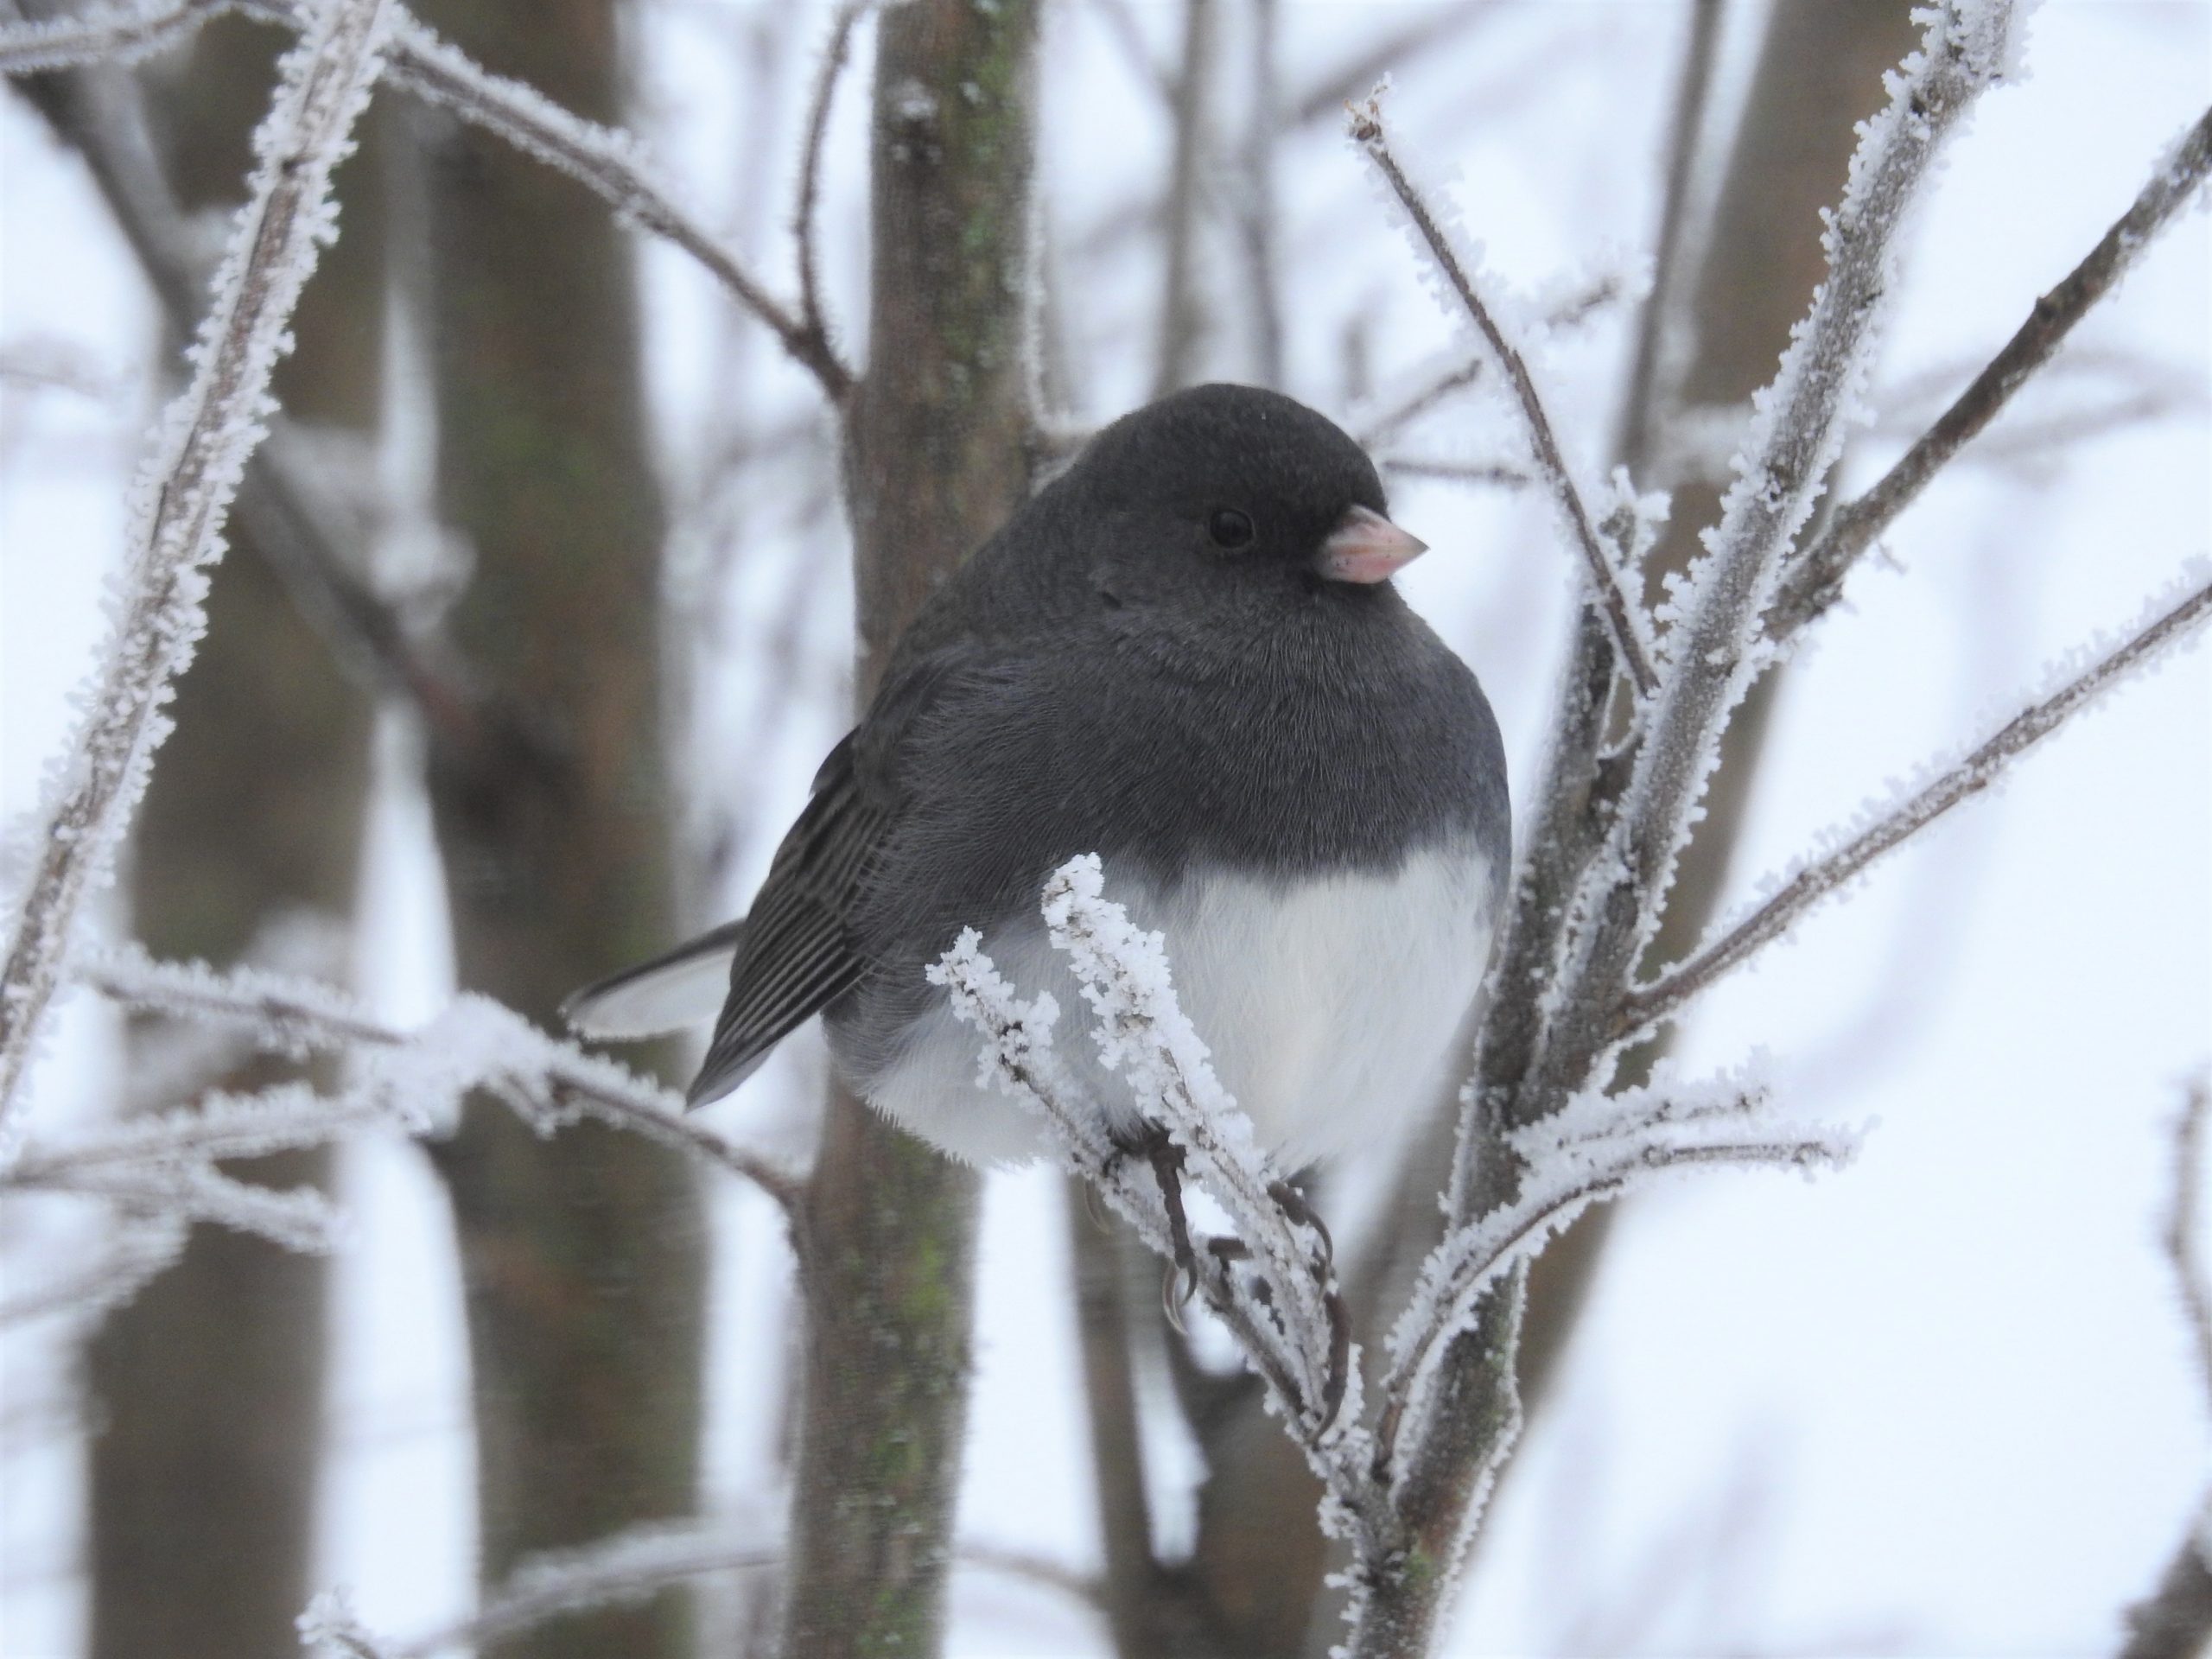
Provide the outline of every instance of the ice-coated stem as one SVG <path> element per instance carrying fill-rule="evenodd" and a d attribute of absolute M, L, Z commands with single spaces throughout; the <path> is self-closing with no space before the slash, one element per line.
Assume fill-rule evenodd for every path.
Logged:
<path fill-rule="evenodd" d="M 286 56 L 269 113 L 254 137 L 258 163 L 216 278 L 213 305 L 193 352 L 193 379 L 164 418 L 138 489 L 135 544 L 112 637 L 87 698 L 88 709 L 41 814 L 41 839 L 0 975 L 0 1171 L 10 1162 L 18 1146 L 23 1082 L 86 894 L 105 878 L 169 724 L 162 710 L 205 624 L 206 569 L 222 556 L 224 527 L 247 460 L 263 438 L 270 374 L 289 345 L 288 324 L 321 246 L 336 234 L 328 181 L 366 102 L 391 18 L 388 0 L 333 0 L 315 14 L 300 45 Z"/>
<path fill-rule="evenodd" d="M 2011 719 L 1993 734 L 1845 845 L 1798 869 L 1764 902 L 1650 983 L 1633 988 L 1621 1000 L 1613 1039 L 1620 1041 L 1649 1030 L 1789 929 L 1802 915 L 1847 885 L 1869 865 L 1961 803 L 1990 786 L 2023 754 L 2058 729 L 2133 670 L 2189 640 L 2212 616 L 2212 582 L 2202 582 L 2059 688 Z"/>
<path fill-rule="evenodd" d="M 1629 589 L 1619 561 L 1605 543 L 1574 480 L 1525 359 L 1505 333 L 1427 200 L 1412 184 L 1390 147 L 1376 97 L 1352 112 L 1350 133 L 1375 163 L 1508 382 L 1524 422 L 1539 480 L 1551 494 L 1584 564 L 1592 601 L 1604 617 L 1617 652 L 1639 695 L 1649 695 L 1657 686 L 1647 617 Z"/>

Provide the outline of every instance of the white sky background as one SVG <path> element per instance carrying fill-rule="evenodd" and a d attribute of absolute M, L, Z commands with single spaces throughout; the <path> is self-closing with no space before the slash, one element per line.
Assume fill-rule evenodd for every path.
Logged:
<path fill-rule="evenodd" d="M 2206 1477 L 2206 1420 L 2157 1237 L 2179 1081 L 2212 1047 L 2212 658 L 2201 650 L 2138 680 L 1707 1003 L 1683 1047 L 1697 1069 L 1769 1050 L 1784 1097 L 1819 1117 L 1878 1122 L 1857 1167 L 1811 1185 L 1770 1176 L 1703 1176 L 1635 1203 L 1623 1217 L 1557 1401 L 1522 1451 L 1457 1627 L 1456 1652 L 2095 1653 L 2114 1646 L 2118 1609 L 2150 1587 Z M 1740 892 L 1930 753 L 1980 734 L 2069 645 L 2120 623 L 2212 538 L 2206 429 L 2212 241 L 2202 213 L 2183 219 L 2068 350 L 2146 359 L 2178 396 L 2175 414 L 2000 467 L 1967 454 L 1891 538 L 1901 572 L 1869 568 L 1791 669 L 1737 870 Z M 0 805 L 27 807 L 86 663 L 149 399 L 151 308 L 75 168 L 12 101 L 0 108 L 0 352 L 64 343 L 115 383 L 111 398 L 0 391 Z M 2154 159 L 2212 98 L 2212 5 L 2052 0 L 2034 17 L 2029 82 L 1986 99 L 1917 225 L 1876 392 L 1934 375 L 1947 398 L 2134 195 Z M 1522 4 L 1395 68 L 1399 142 L 1457 180 L 1464 219 L 1504 276 L 1533 288 L 1652 236 L 1659 139 L 1682 18 L 1672 3 Z M 369 1623 L 407 1633 L 462 1609 L 470 1583 L 465 1370 L 441 1202 L 410 1149 L 387 1145 L 349 1156 L 362 1242 L 342 1266 L 323 1576 L 352 1583 Z M 688 836 L 748 830 L 707 912 L 739 909 L 840 721 L 849 614 L 842 528 L 804 510 L 820 468 L 760 467 L 674 546 L 703 648 Z M 1033 1173 L 990 1185 L 963 1533 L 1087 1567 L 1096 1552 L 1056 1180 Z M 641 41 L 641 121 L 696 200 L 787 288 L 784 219 L 817 26 L 757 85 L 743 63 L 760 9 L 662 0 Z M 1363 316 L 1378 381 L 1408 378 L 1457 340 L 1333 121 L 1290 142 L 1281 170 L 1291 391 L 1342 416 L 1346 321 Z M 1505 728 L 1519 794 L 1531 789 L 1573 572 L 1539 503 L 1404 481 L 1393 513 L 1434 546 L 1405 585 L 1483 677 Z M 675 503 L 695 501 L 716 436 L 806 415 L 810 389 L 680 255 L 644 253 L 656 421 Z M 0 1655 L 70 1654 L 78 1640 L 76 1443 L 41 1414 L 60 1380 L 45 1348 L 0 1351 Z M 1159 191 L 1166 149 L 1159 105 L 1081 3 L 1049 22 L 1040 183 L 1058 246 Z M 724 1226 L 709 1474 L 716 1508 L 772 1522 L 775 1375 L 791 1311 L 776 1225 L 761 1204 L 717 1185 Z M 1077 416 L 1117 414 L 1147 386 L 1159 276 L 1152 242 L 1058 269 Z M 419 815 L 397 793 L 379 817 L 365 983 L 399 1015 L 434 1007 L 444 985 Z M 956 1653 L 1104 1653 L 1089 1614 L 1038 1589 L 969 1572 L 955 1584 Z M 823 217 L 829 290 L 851 353 L 864 324 L 864 49 L 837 107 Z M 1558 422 L 1589 465 L 1602 460 L 1629 335 L 1618 314 L 1547 354 Z M 1282 85 L 1295 93 L 1406 8 L 1286 3 Z M 800 1147 L 819 1048 L 781 1057 L 728 1110 L 730 1123 Z M 98 1104 L 99 1012 L 78 1001 L 64 1022 L 35 1106 L 48 1125 Z M 1249 372 L 1239 271 L 1225 236 L 1208 242 L 1214 372 Z M 1510 445 L 1495 410 L 1475 400 L 1430 422 L 1402 450 L 1483 459 Z M 2032 388 L 1990 439 L 2094 400 L 2111 384 L 2082 375 Z M 1157 60 L 1169 60 L 1179 9 L 1137 5 Z M 1887 434 L 1857 444 L 1849 475 L 1870 480 L 1898 447 Z"/>

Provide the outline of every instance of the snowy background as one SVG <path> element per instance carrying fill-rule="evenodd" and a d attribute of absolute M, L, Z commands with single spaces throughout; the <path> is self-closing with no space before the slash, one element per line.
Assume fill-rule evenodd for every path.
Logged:
<path fill-rule="evenodd" d="M 1705 1070 L 1761 1047 L 1794 1109 L 1875 1125 L 1856 1167 L 1816 1183 L 1736 1175 L 1672 1185 L 1624 1211 L 1558 1392 L 1522 1446 L 1459 1612 L 1454 1653 L 2101 1653 L 2116 1645 L 2119 1610 L 2149 1589 L 2207 1484 L 2206 1412 L 2158 1237 L 2181 1084 L 2212 1052 L 2212 664 L 2201 650 L 2143 676 L 1701 1007 L 1682 1052 Z M 1790 670 L 1737 869 L 1738 890 L 2024 699 L 2050 658 L 2123 622 L 2211 541 L 2212 239 L 2202 212 L 2187 217 L 2068 348 L 2082 372 L 2043 383 L 1910 514 Z M 850 605 L 836 519 L 711 495 L 716 441 L 810 416 L 813 391 L 680 253 L 640 244 L 658 448 L 678 517 L 673 561 L 697 631 L 700 711 L 685 736 L 690 844 L 731 834 L 738 852 L 700 911 L 739 911 L 842 715 Z M 0 809 L 27 810 L 86 667 L 156 386 L 154 305 L 77 165 L 13 99 L 0 105 L 0 353 L 48 353 L 77 385 L 0 385 Z M 2159 153 L 2212 98 L 2212 9 L 2196 0 L 2051 0 L 2034 16 L 2030 79 L 1984 102 L 1921 218 L 1847 488 L 1872 478 L 2131 200 Z M 349 1585 L 369 1625 L 410 1633 L 466 1612 L 474 1591 L 467 1365 L 447 1210 L 416 1148 L 397 1140 L 348 1147 L 341 1185 L 355 1236 L 340 1262 L 318 1581 Z M 1395 67 L 1399 141 L 1454 171 L 1461 211 L 1501 273 L 1535 289 L 1650 242 L 1681 8 L 1577 1 L 1514 6 Z M 1098 1557 L 1058 1178 L 1033 1172 L 988 1182 L 962 1534 L 1090 1569 Z M 1404 586 L 1484 678 L 1524 797 L 1535 776 L 1573 576 L 1540 502 L 1411 479 L 1393 486 L 1393 516 L 1433 544 Z M 1289 390 L 1343 416 L 1346 320 L 1363 316 L 1378 385 L 1409 384 L 1457 338 L 1332 119 L 1290 142 L 1282 168 Z M 756 8 L 662 0 L 641 9 L 637 120 L 706 215 L 776 270 L 814 29 L 762 108 L 738 63 Z M 65 1352 L 27 1337 L 0 1344 L 0 1656 L 70 1656 L 82 1639 L 81 1453 Z M 779 1223 L 764 1200 L 719 1183 L 708 1484 L 712 1507 L 765 1535 L 781 1514 L 776 1402 L 793 1313 Z M 1048 16 L 1039 180 L 1063 251 L 1157 192 L 1166 130 L 1098 10 L 1071 3 Z M 360 984 L 392 1020 L 425 1018 L 452 988 L 411 734 L 390 715 L 362 906 Z M 1103 420 L 1144 397 L 1157 249 L 1127 237 L 1066 278 L 1074 413 Z M 957 1575 L 950 1651 L 979 1656 L 1106 1653 L 1103 1626 L 1082 1602 L 999 1574 Z M 850 337 L 865 311 L 864 48 L 833 122 L 823 227 L 830 302 Z M 1551 349 L 1559 423 L 1588 461 L 1603 454 L 1632 324 L 1618 307 Z M 102 1112 L 115 1091 L 112 1015 L 80 994 L 61 1020 L 34 1101 L 42 1126 Z M 1284 83 L 1301 88 L 1403 20 L 1400 6 L 1285 3 Z M 722 1109 L 728 1129 L 802 1153 L 822 1055 L 810 1035 Z M 2004 439 L 2111 398 L 2096 364 L 2160 394 L 2164 413 L 2025 452 Z M 1478 400 L 1425 427 L 1418 453 L 1478 460 L 1504 448 L 1497 412 Z M 1722 113 L 1747 72 L 1757 30 L 1738 18 L 1723 59 Z M 1243 362 L 1233 291 L 1216 290 L 1217 372 Z M 404 418 L 385 463 L 396 500 L 423 487 Z M 766 135 L 779 148 L 758 189 L 726 164 Z M 1164 62 L 1178 14 L 1129 8 Z M 19 1231 L 0 1238 L 2 1273 L 42 1248 Z M 1163 1446 L 1159 1465 L 1187 1489 L 1189 1455 Z M 788 594 L 819 584 L 790 640 Z"/>

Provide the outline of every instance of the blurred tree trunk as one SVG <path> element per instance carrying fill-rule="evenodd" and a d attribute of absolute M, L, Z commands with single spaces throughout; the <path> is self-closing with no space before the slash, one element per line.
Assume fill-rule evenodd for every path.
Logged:
<path fill-rule="evenodd" d="M 449 629 L 490 712 L 467 736 L 434 736 L 429 779 L 462 981 L 548 1026 L 574 986 L 667 943 L 670 813 L 660 724 L 659 569 L 664 524 L 645 438 L 636 276 L 626 235 L 575 183 L 477 130 L 421 110 L 419 279 L 435 365 L 440 512 L 473 549 L 473 571 Z M 474 1374 L 483 1580 L 496 1582 L 528 1554 L 593 1541 L 638 1522 L 691 1514 L 696 1503 L 704 1276 L 702 1201 L 683 1159 L 636 1137 L 585 1123 L 542 1139 L 502 1109 L 479 1101 L 438 1160 L 452 1198 L 461 1253 Z M 479 60 L 594 120 L 621 120 L 620 6 L 611 0 L 529 7 L 438 0 L 421 14 Z M 689 1652 L 689 1599 L 682 1593 L 569 1618 L 499 1652 L 647 1658 Z"/>
<path fill-rule="evenodd" d="M 327 1264 L 219 1228 L 200 1227 L 178 1264 L 106 1322 L 86 1355 L 96 1423 L 90 1459 L 91 1651 L 104 1659 L 192 1655 L 269 1659 L 297 1652 L 296 1620 L 308 1598 L 322 1425 Z M 294 912 L 350 913 L 364 808 L 368 707 L 302 619 L 242 525 L 232 528 L 241 552 L 218 568 L 209 601 L 209 633 L 178 691 L 175 728 L 138 821 L 130 877 L 137 935 L 158 956 L 229 963 L 246 956 L 266 928 Z M 300 350 L 279 369 L 276 392 L 294 419 L 367 436 L 378 418 L 385 273 L 374 139 L 337 175 L 345 232 L 307 289 L 295 323 Z M 207 29 L 181 62 L 164 65 L 151 90 L 170 182 L 186 207 L 230 208 L 243 194 L 250 129 L 267 105 L 276 40 L 266 31 L 233 24 Z M 249 1178 L 278 1186 L 326 1184 L 329 1159 L 319 1150 L 259 1160 Z M 200 1085 L 241 1091 L 269 1085 L 295 1068 L 257 1059 Z"/>
<path fill-rule="evenodd" d="M 1675 286 L 1684 313 L 1661 336 L 1681 330 L 1695 343 L 1675 387 L 1659 382 L 1624 420 L 1621 457 L 1642 480 L 1663 449 L 1666 411 L 1742 405 L 1772 378 L 1794 326 L 1827 271 L 1821 213 L 1840 200 L 1858 125 L 1883 105 L 1882 79 L 1916 44 L 1908 0 L 1781 0 L 1770 15 L 1749 99 L 1740 119 L 1694 276 Z M 1656 963 L 1685 956 L 1711 923 L 1739 839 L 1782 674 L 1761 679 L 1729 728 L 1700 821 L 1685 851 L 1649 958 Z M 1614 1211 L 1603 1205 L 1587 1213 L 1534 1263 L 1522 1331 L 1521 1366 L 1524 1402 L 1534 1414 L 1585 1304 Z M 1717 521 L 1726 479 L 1699 475 L 1675 480 L 1669 523 L 1646 565 L 1654 596 L 1663 576 L 1681 572 L 1700 549 L 1700 532 Z M 1646 1082 L 1665 1039 L 1624 1057 L 1618 1081 L 1626 1087 Z"/>
<path fill-rule="evenodd" d="M 1029 0 L 922 0 L 881 14 L 871 124 L 873 261 L 869 370 L 854 391 L 846 429 L 847 486 L 854 526 L 861 701 L 905 624 L 934 586 L 1018 506 L 1027 491 L 1022 372 L 1036 16 Z M 793 1659 L 936 1652 L 941 1641 L 969 1370 L 976 1174 L 893 1127 L 841 1089 L 832 1090 L 804 1222 L 808 1325 L 799 1462 L 792 1509 L 784 1651 Z"/>

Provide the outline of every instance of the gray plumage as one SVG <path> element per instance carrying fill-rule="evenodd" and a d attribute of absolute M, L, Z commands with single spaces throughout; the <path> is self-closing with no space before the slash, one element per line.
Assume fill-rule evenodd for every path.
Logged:
<path fill-rule="evenodd" d="M 1006 524 L 925 607 L 898 645 L 865 717 L 827 759 L 743 925 L 580 995 L 572 1005 L 587 1030 L 593 1007 L 718 950 L 735 950 L 727 997 L 691 1099 L 696 1104 L 731 1090 L 798 1024 L 823 1011 L 837 1061 L 856 1089 L 943 1145 L 988 1160 L 1034 1150 L 1021 1135 L 968 1134 L 963 1116 L 1018 1109 L 974 1090 L 972 1039 L 964 1079 L 917 1063 L 918 1044 L 960 1045 L 924 971 L 968 925 L 1037 968 L 1033 921 L 1043 880 L 1072 855 L 1100 854 L 1110 897 L 1133 896 L 1140 920 L 1166 927 L 1179 985 L 1198 935 L 1301 941 L 1325 957 L 1338 915 L 1422 918 L 1441 879 L 1459 918 L 1400 966 L 1408 975 L 1447 978 L 1435 1007 L 1471 995 L 1510 861 L 1505 767 L 1495 721 L 1474 677 L 1384 580 L 1331 580 L 1320 556 L 1355 510 L 1384 513 L 1383 490 L 1368 457 L 1328 420 L 1279 394 L 1217 385 L 1170 396 L 1114 423 Z M 1268 1010 L 1270 977 L 1288 995 L 1337 1001 L 1358 962 L 1301 982 L 1295 963 L 1260 960 L 1202 969 L 1217 1017 L 1293 1018 L 1326 1034 L 1332 1007 Z M 1296 1090 L 1297 1083 L 1226 1074 L 1238 1046 L 1200 1021 L 1232 1089 Z M 1246 916 L 1306 893 L 1335 895 L 1306 907 L 1293 931 Z M 1446 873 L 1375 912 L 1414 863 Z M 1368 1013 L 1334 1039 L 1395 1042 Z M 1421 1103 L 1344 1100 L 1346 1119 Z M 1307 1152 L 1340 1138 L 1285 1129 Z"/>

